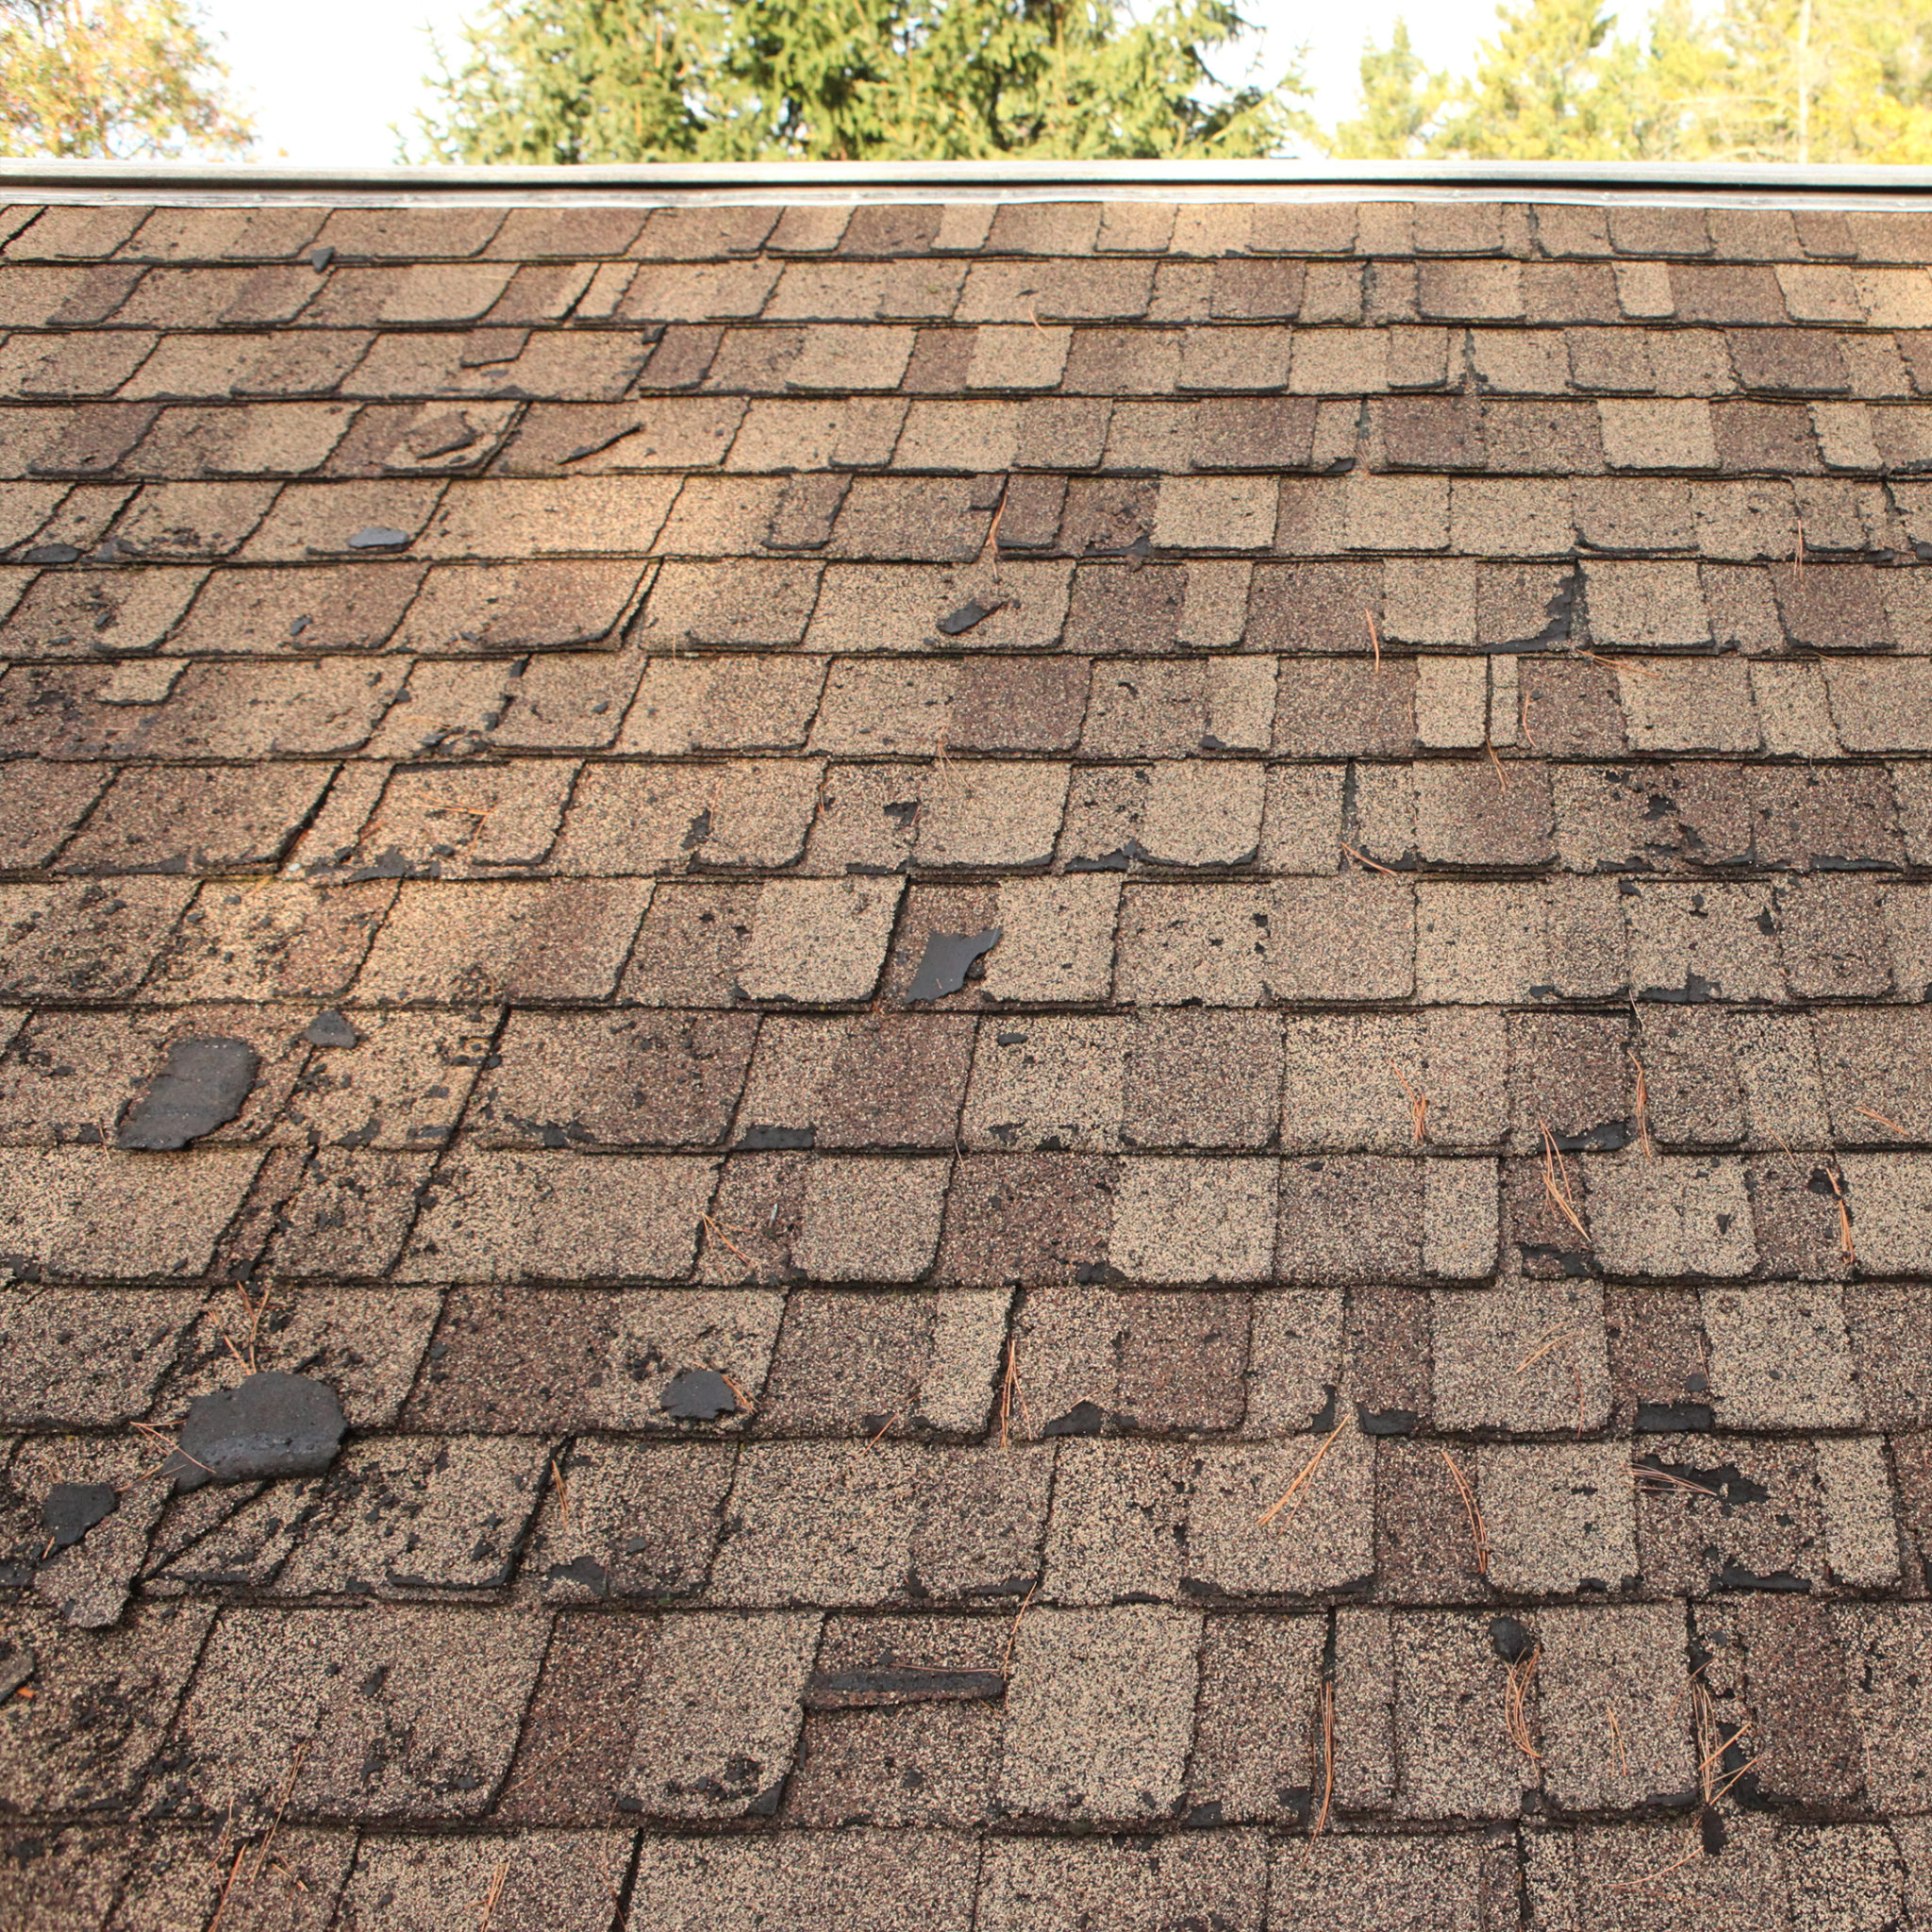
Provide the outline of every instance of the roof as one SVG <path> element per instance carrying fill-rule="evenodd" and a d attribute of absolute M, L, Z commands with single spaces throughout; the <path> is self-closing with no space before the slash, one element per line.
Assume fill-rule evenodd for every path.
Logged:
<path fill-rule="evenodd" d="M 1006 192 L 605 183 L 596 192 L 54 184 L 0 217 L 0 1921 L 9 1925 L 1007 1932 L 1065 1924 L 1392 1932 L 1914 1924 L 1932 1890 L 1932 1079 L 1931 217 L 1911 197 L 1416 184 Z"/>

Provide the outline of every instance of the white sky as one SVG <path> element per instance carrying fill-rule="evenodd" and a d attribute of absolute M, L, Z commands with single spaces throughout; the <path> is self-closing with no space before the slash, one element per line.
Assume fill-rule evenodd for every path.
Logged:
<path fill-rule="evenodd" d="M 410 125 L 430 62 L 426 27 L 432 27 L 454 48 L 460 19 L 480 10 L 479 0 L 334 0 L 323 10 L 282 0 L 203 0 L 208 23 L 225 37 L 225 55 L 239 90 L 252 103 L 261 137 L 260 158 L 319 167 L 383 167 L 395 159 L 391 124 Z M 1406 14 L 1419 53 L 1434 65 L 1460 64 L 1493 24 L 1495 0 L 1358 0 L 1345 9 L 1346 25 L 1328 25 L 1305 0 L 1250 0 L 1246 11 L 1268 30 L 1268 63 L 1274 68 L 1303 40 L 1309 43 L 1307 73 L 1317 91 L 1316 112 L 1325 122 L 1351 111 L 1362 39 L 1384 39 L 1395 15 Z"/>

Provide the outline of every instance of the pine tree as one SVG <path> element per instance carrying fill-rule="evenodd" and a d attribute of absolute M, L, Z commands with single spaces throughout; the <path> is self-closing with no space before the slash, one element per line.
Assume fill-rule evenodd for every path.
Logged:
<path fill-rule="evenodd" d="M 1429 144 L 1434 153 L 1483 158 L 1553 159 L 1601 158 L 1629 151 L 1631 59 L 1626 43 L 1609 42 L 1615 20 L 1607 0 L 1525 0 L 1498 9 L 1499 32 L 1480 46 L 1474 75 L 1456 91 L 1454 111 Z"/>
<path fill-rule="evenodd" d="M 253 130 L 226 96 L 226 73 L 191 0 L 0 0 L 0 135 L 8 153 L 70 158 L 174 158 L 185 153 L 241 154 L 253 146 Z"/>
<path fill-rule="evenodd" d="M 1250 30 L 1231 0 L 1173 0 L 1138 23 L 1117 0 L 494 0 L 480 25 L 466 28 L 464 56 L 433 81 L 438 108 L 420 122 L 430 158 L 472 162 L 915 158 L 1248 157 L 1274 152 L 1307 121 L 1294 104 L 1307 91 L 1297 68 L 1272 87 L 1221 86 L 1208 62 Z"/>
<path fill-rule="evenodd" d="M 1406 20 L 1396 18 L 1388 48 L 1378 48 L 1372 40 L 1365 43 L 1359 65 L 1362 113 L 1339 125 L 1325 144 L 1333 155 L 1347 158 L 1407 158 L 1423 152 L 1428 126 L 1449 93 L 1448 76 L 1430 71 L 1413 51 Z"/>

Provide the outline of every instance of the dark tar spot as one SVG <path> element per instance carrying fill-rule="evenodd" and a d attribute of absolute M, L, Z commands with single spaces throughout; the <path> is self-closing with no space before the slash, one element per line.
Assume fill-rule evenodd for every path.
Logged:
<path fill-rule="evenodd" d="M 740 1403 L 724 1376 L 708 1368 L 685 1369 L 672 1377 L 660 1399 L 660 1407 L 676 1420 L 709 1421 L 737 1412 Z"/>
<path fill-rule="evenodd" d="M 172 1045 L 146 1092 L 129 1108 L 115 1141 L 119 1149 L 149 1151 L 177 1150 L 236 1118 L 254 1085 L 259 1063 L 256 1051 L 244 1041 L 221 1037 L 177 1041 Z"/>
<path fill-rule="evenodd" d="M 53 1484 L 42 1502 L 41 1511 L 42 1525 L 52 1540 L 55 1550 L 65 1549 L 80 1541 L 87 1533 L 118 1507 L 118 1496 L 111 1485 L 61 1482 Z"/>
<path fill-rule="evenodd" d="M 922 960 L 907 995 L 908 1001 L 935 999 L 962 990 L 970 968 L 999 942 L 1004 931 L 996 926 L 974 934 L 932 933 L 927 936 Z"/>

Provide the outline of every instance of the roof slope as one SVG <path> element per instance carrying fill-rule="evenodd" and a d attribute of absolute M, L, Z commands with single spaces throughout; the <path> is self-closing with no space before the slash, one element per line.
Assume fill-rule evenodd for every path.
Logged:
<path fill-rule="evenodd" d="M 0 258 L 0 1923 L 25 1927 L 896 1928 L 1788 1929 L 1932 1924 L 1932 218 L 1917 212 L 1431 201 L 583 208 L 19 207 Z M 155 1472 L 191 1405 L 257 1368 L 326 1383 L 349 1428 L 326 1472 L 171 1491 Z M 181 1152 L 114 1146 L 165 1102 L 201 1115 Z"/>

